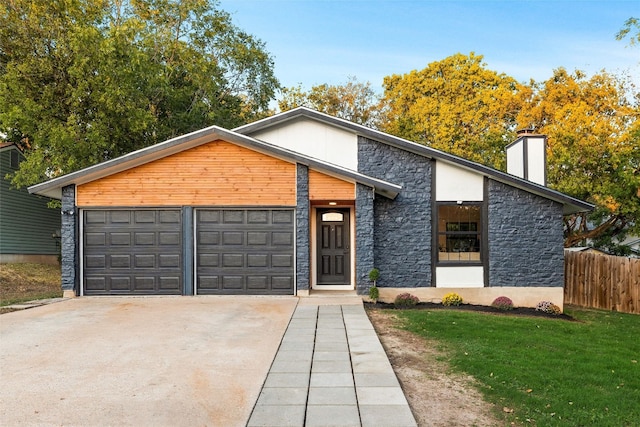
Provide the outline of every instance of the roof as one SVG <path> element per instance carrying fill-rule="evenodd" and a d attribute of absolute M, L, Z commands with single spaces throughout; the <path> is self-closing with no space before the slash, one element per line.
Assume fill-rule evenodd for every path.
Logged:
<path fill-rule="evenodd" d="M 541 185 L 463 158 L 428 147 L 423 145 L 332 116 L 304 107 L 300 107 L 233 129 L 234 132 L 247 135 L 275 126 L 279 126 L 288 121 L 305 118 L 325 123 L 380 142 L 429 158 L 434 159 L 472 171 L 494 180 L 563 204 L 563 213 L 568 214 L 593 210 L 594 205 Z"/>
<path fill-rule="evenodd" d="M 8 149 L 12 148 L 17 150 L 20 151 L 20 150 L 15 143 L 11 142 L 0 142 L 0 151 L 4 151 L 4 149 Z"/>
<path fill-rule="evenodd" d="M 29 192 L 60 199 L 63 186 L 74 184 L 79 185 L 93 181 L 215 140 L 220 139 L 290 162 L 300 163 L 340 179 L 359 183 L 373 188 L 377 193 L 393 199 L 403 189 L 400 185 L 368 176 L 355 171 L 280 147 L 252 137 L 253 133 L 286 123 L 293 120 L 309 119 L 333 126 L 430 159 L 435 159 L 477 173 L 494 180 L 562 204 L 564 214 L 568 214 L 592 210 L 594 205 L 549 188 L 475 162 L 345 120 L 303 107 L 299 107 L 231 130 L 213 126 L 171 139 L 130 153 L 114 159 L 29 187 Z"/>
<path fill-rule="evenodd" d="M 29 193 L 34 193 L 61 200 L 62 188 L 71 184 L 80 185 L 160 159 L 191 148 L 217 140 L 224 140 L 288 162 L 303 164 L 311 168 L 340 179 L 365 185 L 373 188 L 376 193 L 392 199 L 401 191 L 402 187 L 396 184 L 368 176 L 355 171 L 276 146 L 217 126 L 213 126 L 184 135 L 144 148 L 96 165 L 28 187 Z"/>

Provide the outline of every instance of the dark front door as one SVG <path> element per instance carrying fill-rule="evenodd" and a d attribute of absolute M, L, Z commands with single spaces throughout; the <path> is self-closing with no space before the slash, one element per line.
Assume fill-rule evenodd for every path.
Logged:
<path fill-rule="evenodd" d="M 348 208 L 346 209 L 317 209 L 317 236 L 318 272 L 317 285 L 350 285 L 350 230 L 349 221 L 350 213 Z"/>

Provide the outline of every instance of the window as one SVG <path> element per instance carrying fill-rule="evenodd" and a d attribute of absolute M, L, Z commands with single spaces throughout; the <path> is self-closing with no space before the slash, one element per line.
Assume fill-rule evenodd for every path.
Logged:
<path fill-rule="evenodd" d="M 322 221 L 325 222 L 341 222 L 344 220 L 344 216 L 342 213 L 336 212 L 328 212 L 322 214 Z"/>
<path fill-rule="evenodd" d="M 16 149 L 10 151 L 10 167 L 15 170 L 19 169 L 19 165 L 21 160 L 21 156 L 17 149 L 16 151 Z"/>
<path fill-rule="evenodd" d="M 461 204 L 445 203 L 439 203 L 437 209 L 438 224 L 437 237 L 439 263 L 474 263 L 479 264 L 481 260 L 482 234 L 482 205 L 478 203 Z"/>

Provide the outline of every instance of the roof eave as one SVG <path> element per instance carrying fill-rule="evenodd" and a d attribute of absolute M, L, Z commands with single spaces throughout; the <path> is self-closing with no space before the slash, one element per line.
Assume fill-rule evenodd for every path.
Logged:
<path fill-rule="evenodd" d="M 62 194 L 62 188 L 68 185 L 79 185 L 89 182 L 151 162 L 208 142 L 220 139 L 228 141 L 239 145 L 288 162 L 304 164 L 339 178 L 361 183 L 373 188 L 379 194 L 394 199 L 403 187 L 398 185 L 374 178 L 307 156 L 231 131 L 216 126 L 212 126 L 192 133 L 175 138 L 69 174 L 38 184 L 28 187 L 29 192 L 61 200 Z"/>
<path fill-rule="evenodd" d="M 317 120 L 345 129 L 362 136 L 374 139 L 427 158 L 439 160 L 462 167 L 468 170 L 478 172 L 496 181 L 522 189 L 557 202 L 563 204 L 563 211 L 565 215 L 593 210 L 595 206 L 591 204 L 551 189 L 520 178 L 463 158 L 444 152 L 401 138 L 354 123 L 303 107 L 299 107 L 271 117 L 236 128 L 233 131 L 244 134 L 250 134 L 285 122 L 300 117 L 305 117 Z"/>

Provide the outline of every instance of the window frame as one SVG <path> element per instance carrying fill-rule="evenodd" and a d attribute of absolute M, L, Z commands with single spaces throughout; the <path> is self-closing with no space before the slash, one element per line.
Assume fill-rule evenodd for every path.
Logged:
<path fill-rule="evenodd" d="M 433 240 L 434 266 L 441 267 L 453 266 L 457 267 L 470 266 L 485 266 L 485 261 L 487 258 L 488 245 L 487 232 L 488 223 L 486 214 L 487 210 L 487 205 L 486 201 L 437 201 L 434 205 Z M 440 221 L 440 206 L 455 206 L 459 207 L 470 206 L 475 206 L 480 208 L 480 215 L 478 224 L 475 231 L 470 230 L 444 231 L 440 231 L 439 227 Z M 451 236 L 467 236 L 471 234 L 476 234 L 479 251 L 479 259 L 475 260 L 440 260 L 440 251 L 439 238 L 444 235 L 446 240 Z"/>

